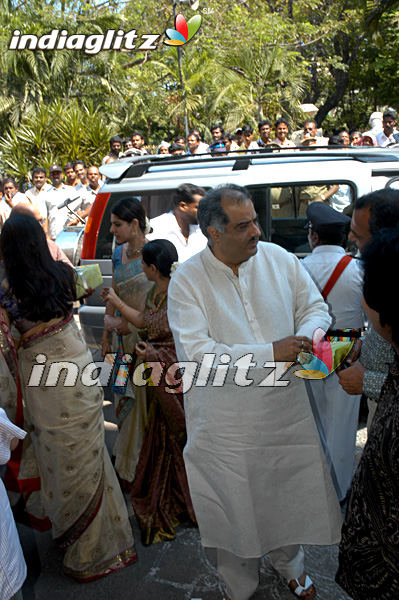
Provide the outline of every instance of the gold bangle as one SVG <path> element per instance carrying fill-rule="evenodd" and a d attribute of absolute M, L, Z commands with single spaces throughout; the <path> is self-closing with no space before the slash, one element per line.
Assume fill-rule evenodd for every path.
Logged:
<path fill-rule="evenodd" d="M 117 307 L 116 308 L 120 313 L 121 309 L 125 303 L 124 302 L 124 301 L 120 299 L 120 301 Z"/>

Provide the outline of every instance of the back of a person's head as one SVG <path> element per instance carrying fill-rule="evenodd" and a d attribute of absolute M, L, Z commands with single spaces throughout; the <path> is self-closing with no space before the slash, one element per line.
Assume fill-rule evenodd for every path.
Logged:
<path fill-rule="evenodd" d="M 386 228 L 399 226 L 399 190 L 389 189 L 381 189 L 358 198 L 355 202 L 354 206 L 354 210 L 367 209 L 368 207 L 370 211 L 369 226 L 370 232 L 373 237 L 377 231 Z"/>
<path fill-rule="evenodd" d="M 395 227 L 383 229 L 376 233 L 372 241 L 367 245 L 362 253 L 362 259 L 364 267 L 364 298 L 368 306 L 379 313 L 379 318 L 381 326 L 389 325 L 392 329 L 392 339 L 399 346 L 399 326 L 398 293 L 397 283 L 395 275 L 397 271 L 399 262 L 399 227 Z"/>
<path fill-rule="evenodd" d="M 2 228 L 0 239 L 1 252 L 10 289 L 20 303 L 22 316 L 34 322 L 39 321 L 47 322 L 53 318 L 65 316 L 71 312 L 76 295 L 73 269 L 62 261 L 55 261 L 50 254 L 45 234 L 41 226 L 33 216 L 17 213 L 7 219 Z"/>
<path fill-rule="evenodd" d="M 168 240 L 162 239 L 156 239 L 145 244 L 142 250 L 142 258 L 145 264 L 148 266 L 154 265 L 163 277 L 170 277 L 171 275 L 170 271 L 173 263 L 178 261 L 178 254 L 176 248 L 173 243 Z"/>

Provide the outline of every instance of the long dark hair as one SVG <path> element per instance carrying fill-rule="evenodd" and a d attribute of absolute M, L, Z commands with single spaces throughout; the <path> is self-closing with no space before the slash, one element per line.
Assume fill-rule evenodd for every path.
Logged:
<path fill-rule="evenodd" d="M 140 229 L 144 234 L 146 226 L 146 212 L 141 202 L 135 197 L 125 197 L 116 202 L 112 208 L 110 212 L 120 219 L 129 223 L 130 223 L 136 218 Z"/>
<path fill-rule="evenodd" d="M 168 240 L 158 239 L 149 242 L 145 244 L 142 250 L 142 258 L 146 265 L 149 266 L 154 265 L 163 277 L 170 277 L 170 272 L 173 262 L 178 262 L 178 253 L 173 243 Z"/>
<path fill-rule="evenodd" d="M 2 227 L 0 239 L 0 248 L 11 293 L 16 297 L 22 317 L 34 322 L 38 321 L 47 322 L 54 318 L 66 316 L 71 312 L 76 295 L 74 272 L 72 268 L 63 262 L 54 260 L 50 253 L 44 231 L 36 219 L 30 215 L 16 214 L 8 219 Z"/>

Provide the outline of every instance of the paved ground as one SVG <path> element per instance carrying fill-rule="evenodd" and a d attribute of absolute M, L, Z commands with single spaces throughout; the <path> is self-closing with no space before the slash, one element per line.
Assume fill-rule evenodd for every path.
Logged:
<path fill-rule="evenodd" d="M 18 525 L 23 548 L 28 566 L 28 577 L 23 587 L 24 600 L 109 600 L 131 598 L 137 600 L 221 600 L 223 593 L 215 568 L 215 551 L 202 549 L 197 529 L 182 527 L 178 528 L 176 541 L 152 545 L 148 548 L 142 547 L 138 528 L 129 501 L 126 497 L 136 542 L 139 559 L 135 564 L 96 582 L 84 585 L 79 584 L 65 577 L 62 572 L 62 552 L 54 545 L 50 532 L 42 533 L 35 532 L 22 525 Z M 347 600 L 348 596 L 333 582 L 337 564 L 337 546 L 329 547 L 306 547 L 307 570 L 311 575 L 317 588 L 319 600 Z M 252 600 L 290 600 L 294 597 L 288 590 L 286 585 L 272 568 L 267 557 L 262 560 L 260 585 Z M 107 445 L 111 448 L 116 435 L 113 406 L 106 401 L 104 408 Z M 360 456 L 366 437 L 365 428 L 361 427 L 358 433 L 357 461 Z"/>

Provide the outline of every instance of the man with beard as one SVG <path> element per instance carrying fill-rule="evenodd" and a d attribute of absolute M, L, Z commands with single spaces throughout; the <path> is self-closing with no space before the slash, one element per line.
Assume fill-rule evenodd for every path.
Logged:
<path fill-rule="evenodd" d="M 192 184 L 182 184 L 176 191 L 173 201 L 173 209 L 168 213 L 163 214 L 151 220 L 151 225 L 153 229 L 152 233 L 146 236 L 148 240 L 159 239 L 167 239 L 173 243 L 177 250 L 179 258 L 179 262 L 183 262 L 192 256 L 204 249 L 207 243 L 206 237 L 202 234 L 197 221 L 197 210 L 199 202 L 205 194 L 204 189 Z"/>

